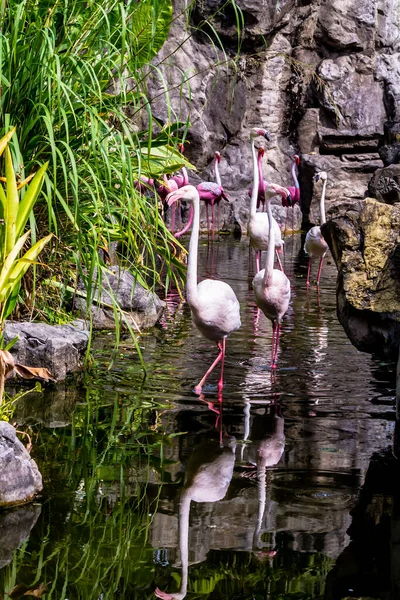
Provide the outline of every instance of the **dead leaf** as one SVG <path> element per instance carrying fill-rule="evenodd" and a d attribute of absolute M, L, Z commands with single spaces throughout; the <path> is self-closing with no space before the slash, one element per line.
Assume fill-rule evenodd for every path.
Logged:
<path fill-rule="evenodd" d="M 22 597 L 29 588 L 30 587 L 25 584 L 17 584 L 10 592 L 6 592 L 7 595 L 11 598 L 13 598 L 18 599 Z"/>
<path fill-rule="evenodd" d="M 36 588 L 27 590 L 23 595 L 26 596 L 33 596 L 39 598 L 41 598 L 48 590 L 48 584 L 42 583 L 37 586 Z"/>
<path fill-rule="evenodd" d="M 17 584 L 11 591 L 6 594 L 11 598 L 18 600 L 24 596 L 32 596 L 40 598 L 48 591 L 48 583 L 40 583 L 37 587 L 33 588 L 24 584 Z"/>
<path fill-rule="evenodd" d="M 43 379 L 47 381 L 52 380 L 50 381 L 55 381 L 55 380 L 48 370 L 49 369 L 38 367 L 30 367 L 16 363 L 14 365 L 14 371 L 23 378 L 28 379 L 38 378 Z"/>

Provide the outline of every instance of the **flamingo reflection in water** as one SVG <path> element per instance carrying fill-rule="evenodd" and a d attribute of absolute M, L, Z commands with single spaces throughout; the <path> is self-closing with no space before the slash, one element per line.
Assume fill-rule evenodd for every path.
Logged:
<path fill-rule="evenodd" d="M 243 473 L 244 477 L 257 477 L 258 485 L 258 513 L 256 526 L 253 539 L 254 548 L 259 550 L 258 558 L 272 558 L 276 553 L 273 533 L 272 538 L 267 544 L 262 544 L 262 536 L 264 532 L 268 532 L 271 528 L 262 529 L 267 502 L 267 490 L 272 478 L 272 473 L 268 468 L 276 465 L 280 460 L 283 454 L 285 446 L 284 421 L 280 405 L 275 402 L 271 405 L 264 408 L 264 415 L 256 414 L 251 425 L 251 401 L 246 401 L 244 411 L 245 417 L 244 442 L 251 438 L 251 443 L 243 446 L 241 461 L 248 462 L 257 470 Z"/>
<path fill-rule="evenodd" d="M 233 474 L 235 460 L 236 442 L 234 437 L 224 436 L 223 445 L 214 440 L 207 440 L 196 448 L 191 455 L 188 461 L 184 486 L 181 494 L 179 512 L 179 543 L 182 571 L 181 589 L 173 594 L 156 589 L 155 596 L 164 600 L 182 600 L 187 594 L 188 579 L 189 523 L 190 505 L 192 501 L 200 503 L 216 502 L 224 498 L 228 490 Z"/>

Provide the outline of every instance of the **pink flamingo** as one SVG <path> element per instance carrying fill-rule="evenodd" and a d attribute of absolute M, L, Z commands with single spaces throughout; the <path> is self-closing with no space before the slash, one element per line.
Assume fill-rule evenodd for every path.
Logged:
<path fill-rule="evenodd" d="M 260 252 L 268 249 L 269 231 L 269 220 L 266 213 L 257 212 L 257 200 L 260 182 L 254 141 L 256 136 L 262 136 L 269 140 L 269 134 L 265 129 L 257 128 L 253 128 L 250 134 L 252 154 L 253 156 L 253 187 L 250 208 L 250 213 L 248 225 L 248 234 L 250 238 L 251 246 L 256 250 L 256 267 L 257 273 L 260 269 Z M 281 236 L 281 230 L 276 220 L 272 217 L 272 222 L 274 229 L 275 248 L 277 252 L 277 258 L 281 269 L 283 270 L 278 251 L 282 251 L 284 243 Z M 289 195 L 288 189 L 277 186 L 275 187 L 280 190 L 275 193 L 280 195 L 286 199 Z M 263 180 L 262 186 L 265 185 Z"/>
<path fill-rule="evenodd" d="M 149 178 L 143 175 L 140 175 L 139 179 L 134 181 L 134 187 L 142 194 L 143 194 L 147 191 L 154 186 L 154 179 Z"/>
<path fill-rule="evenodd" d="M 217 150 L 214 155 L 214 172 L 216 180 L 216 183 L 212 182 L 203 182 L 197 186 L 197 189 L 201 200 L 205 202 L 206 207 L 207 229 L 209 232 L 209 219 L 208 206 L 211 205 L 211 218 L 212 238 L 214 238 L 214 206 L 217 205 L 218 209 L 218 221 L 219 219 L 219 204 L 222 198 L 229 200 L 228 196 L 226 195 L 222 185 L 218 165 L 221 159 L 220 154 Z"/>
<path fill-rule="evenodd" d="M 275 230 L 273 224 L 270 198 L 278 192 L 274 188 L 278 187 L 273 184 L 269 184 L 269 191 L 266 195 L 267 209 L 267 213 L 269 221 L 269 238 L 270 242 L 268 246 L 265 268 L 257 273 L 254 278 L 252 284 L 255 296 L 257 306 L 262 310 L 266 317 L 271 320 L 273 329 L 272 339 L 271 362 L 271 369 L 275 369 L 277 359 L 279 342 L 280 330 L 282 319 L 288 309 L 291 294 L 290 289 L 290 282 L 287 276 L 280 270 L 274 268 L 274 240 Z"/>
<path fill-rule="evenodd" d="M 288 221 L 289 210 L 289 206 L 291 207 L 292 221 L 292 230 L 294 223 L 294 206 L 296 203 L 300 203 L 300 188 L 297 175 L 297 168 L 300 163 L 300 157 L 297 155 L 293 155 L 291 166 L 291 173 L 294 185 L 288 187 L 290 193 L 291 199 L 291 204 L 286 203 L 282 202 L 282 206 L 286 206 L 287 210 L 285 229 Z"/>
<path fill-rule="evenodd" d="M 304 248 L 305 252 L 309 255 L 309 257 L 306 286 L 309 287 L 310 283 L 310 277 L 312 258 L 319 258 L 320 260 L 316 283 L 317 287 L 319 285 L 322 268 L 323 260 L 327 250 L 328 246 L 322 235 L 320 226 L 313 226 L 308 232 L 306 236 Z M 320 178 L 323 182 L 323 185 L 320 202 L 320 217 L 321 225 L 326 222 L 325 209 L 325 197 L 327 181 L 327 173 L 324 171 L 316 175 L 315 179 L 317 182 Z"/>
<path fill-rule="evenodd" d="M 186 292 L 187 300 L 190 307 L 193 321 L 200 331 L 206 338 L 216 342 L 220 352 L 195 389 L 195 394 L 201 394 L 202 388 L 207 377 L 219 362 L 221 362 L 220 377 L 218 384 L 218 392 L 222 391 L 223 385 L 223 373 L 227 336 L 240 327 L 240 305 L 232 288 L 224 282 L 216 280 L 206 279 L 197 284 L 197 268 L 198 246 L 200 223 L 200 203 L 199 192 L 194 186 L 188 185 L 168 195 L 167 200 L 169 206 L 180 199 L 184 199 L 192 203 L 194 208 L 193 224 L 189 247 Z"/>

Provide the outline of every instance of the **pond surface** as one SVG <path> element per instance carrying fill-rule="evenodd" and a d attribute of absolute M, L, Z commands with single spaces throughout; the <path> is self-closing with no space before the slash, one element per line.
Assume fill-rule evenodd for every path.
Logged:
<path fill-rule="evenodd" d="M 271 326 L 262 314 L 258 319 L 249 282 L 247 241 L 224 240 L 214 246 L 213 265 L 204 240 L 199 259 L 201 276 L 215 275 L 232 285 L 241 303 L 242 328 L 228 338 L 223 398 L 217 396 L 218 371 L 211 375 L 200 399 L 192 391 L 216 355 L 218 350 L 192 326 L 188 306 L 171 293 L 168 312 L 161 326 L 141 337 L 140 344 L 148 370 L 145 379 L 132 343 L 127 337 L 113 354 L 113 335 L 101 334 L 94 342 L 95 362 L 90 372 L 41 396 L 29 395 L 22 400 L 16 416 L 21 427 L 33 434 L 33 454 L 44 476 L 44 493 L 39 502 L 0 515 L 0 598 L 19 586 L 9 597 L 16 598 L 27 591 L 46 598 L 96 600 L 153 598 L 157 587 L 163 597 L 244 600 L 299 598 L 391 597 L 395 568 L 390 575 L 389 537 L 382 530 L 376 539 L 374 526 L 391 520 L 392 491 L 372 488 L 363 512 L 359 494 L 371 472 L 391 474 L 395 412 L 393 367 L 358 352 L 350 343 L 336 318 L 335 295 L 336 269 L 330 260 L 323 268 L 320 294 L 314 287 L 306 294 L 306 260 L 299 257 L 300 235 L 286 239 L 285 264 L 292 283 L 292 301 L 283 325 L 276 377 L 270 372 Z M 111 370 L 106 368 L 113 355 L 115 359 Z"/>

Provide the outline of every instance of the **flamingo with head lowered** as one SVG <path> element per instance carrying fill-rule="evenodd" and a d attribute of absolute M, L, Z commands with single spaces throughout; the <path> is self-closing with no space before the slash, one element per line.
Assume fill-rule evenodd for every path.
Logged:
<path fill-rule="evenodd" d="M 291 169 L 291 173 L 294 185 L 288 187 L 289 193 L 290 191 L 291 200 L 290 204 L 287 202 L 282 201 L 282 205 L 287 208 L 286 221 L 285 226 L 285 230 L 287 229 L 287 225 L 289 214 L 289 207 L 291 208 L 292 222 L 292 229 L 293 231 L 294 219 L 294 207 L 296 203 L 300 203 L 300 188 L 298 179 L 297 174 L 297 168 L 300 163 L 300 157 L 295 154 L 292 158 Z"/>
<path fill-rule="evenodd" d="M 271 357 L 271 368 L 275 369 L 277 360 L 279 341 L 281 323 L 284 316 L 288 309 L 291 292 L 289 279 L 282 271 L 274 268 L 274 237 L 275 233 L 272 218 L 272 213 L 270 203 L 271 198 L 279 193 L 279 186 L 270 183 L 266 191 L 267 213 L 269 221 L 269 244 L 266 259 L 265 269 L 258 272 L 255 276 L 252 283 L 257 306 L 262 310 L 266 317 L 271 320 L 273 329 Z"/>
<path fill-rule="evenodd" d="M 328 249 L 328 245 L 322 235 L 320 226 L 313 226 L 308 232 L 306 236 L 304 248 L 305 252 L 309 255 L 308 269 L 307 274 L 307 280 L 306 282 L 307 288 L 310 284 L 310 277 L 312 258 L 319 258 L 320 260 L 316 283 L 317 287 L 319 285 L 322 268 L 323 259 Z M 327 173 L 323 171 L 316 175 L 315 179 L 317 182 L 320 178 L 323 182 L 323 184 L 320 202 L 320 217 L 321 225 L 326 222 L 325 209 L 325 197 L 327 181 Z"/>
<path fill-rule="evenodd" d="M 170 193 L 167 197 L 167 201 L 170 206 L 180 199 L 184 199 L 193 204 L 194 214 L 192 231 L 189 246 L 186 291 L 187 301 L 190 307 L 193 321 L 203 335 L 208 339 L 217 343 L 219 354 L 200 382 L 195 388 L 195 393 L 200 394 L 207 377 L 219 362 L 221 363 L 218 391 L 222 391 L 225 353 L 227 336 L 239 328 L 241 324 L 240 315 L 240 305 L 232 288 L 224 282 L 216 280 L 206 279 L 197 284 L 197 268 L 198 246 L 200 223 L 200 204 L 199 191 L 193 186 L 189 185 Z"/>
<path fill-rule="evenodd" d="M 257 273 L 260 269 L 260 257 L 261 251 L 269 249 L 269 220 L 266 213 L 257 212 L 257 199 L 259 192 L 260 181 L 255 146 L 255 137 L 262 136 L 269 140 L 269 134 L 265 129 L 259 128 L 253 128 L 250 134 L 252 155 L 253 157 L 253 187 L 250 206 L 250 213 L 248 225 L 248 233 L 251 245 L 256 250 L 256 267 Z M 272 222 L 274 229 L 274 242 L 277 253 L 277 259 L 282 270 L 282 266 L 278 254 L 283 248 L 284 243 L 281 236 L 281 230 L 276 220 L 272 217 Z M 289 197 L 288 189 L 277 186 L 280 190 L 275 193 L 286 199 Z M 261 185 L 264 186 L 264 180 Z"/>
<path fill-rule="evenodd" d="M 214 155 L 214 173 L 216 182 L 203 182 L 196 187 L 199 193 L 200 200 L 205 201 L 207 222 L 207 229 L 209 232 L 209 219 L 208 206 L 211 205 L 211 224 L 212 236 L 214 239 L 214 206 L 217 205 L 218 209 L 218 222 L 219 220 L 219 204 L 221 199 L 230 200 L 226 194 L 222 185 L 218 166 L 221 159 L 220 153 L 217 150 Z"/>

